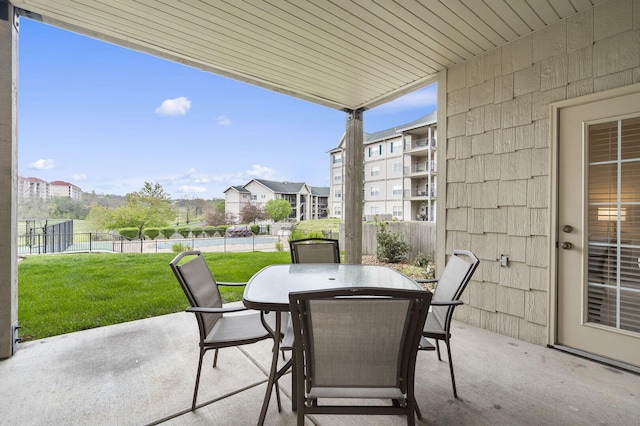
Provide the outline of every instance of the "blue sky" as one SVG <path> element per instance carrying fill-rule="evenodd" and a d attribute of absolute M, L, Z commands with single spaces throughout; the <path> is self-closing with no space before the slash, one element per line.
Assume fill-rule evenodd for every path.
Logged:
<path fill-rule="evenodd" d="M 224 198 L 223 191 L 233 185 L 243 185 L 253 178 L 308 183 L 314 186 L 329 186 L 329 161 L 327 152 L 337 145 L 345 130 L 345 113 L 96 40 L 23 18 L 21 22 L 19 49 L 18 167 L 20 176 L 72 182 L 86 192 L 123 195 L 141 189 L 145 181 L 159 182 L 174 199 L 187 197 Z M 436 109 L 436 89 L 433 85 L 366 112 L 364 116 L 364 131 L 374 132 L 410 122 Z"/>

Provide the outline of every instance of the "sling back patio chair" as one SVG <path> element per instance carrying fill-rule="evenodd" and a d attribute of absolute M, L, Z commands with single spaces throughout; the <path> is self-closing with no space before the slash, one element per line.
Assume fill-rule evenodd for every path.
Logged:
<path fill-rule="evenodd" d="M 292 263 L 340 263 L 340 253 L 338 240 L 325 238 L 303 238 L 305 239 L 291 240 L 289 243 Z"/>
<path fill-rule="evenodd" d="M 406 415 L 408 425 L 416 424 L 414 413 L 421 417 L 414 395 L 415 366 L 418 346 L 432 296 L 428 291 L 354 287 L 347 288 L 289 293 L 289 300 L 295 336 L 295 362 L 297 425 L 304 425 L 305 414 L 335 414 Z M 343 399 L 347 398 L 391 400 L 389 405 L 331 405 L 333 399 Z"/>
<path fill-rule="evenodd" d="M 440 278 L 435 280 L 415 280 L 419 283 L 437 283 L 431 305 L 431 311 L 427 317 L 423 333 L 423 337 L 435 339 L 438 359 L 441 360 L 439 341 L 443 340 L 446 344 L 454 397 L 458 398 L 457 393 L 450 345 L 452 317 L 455 307 L 464 303 L 459 299 L 479 264 L 479 260 L 472 252 L 464 250 L 455 250 L 448 262 Z M 426 350 L 432 350 L 432 347 L 425 347 Z"/>
<path fill-rule="evenodd" d="M 234 315 L 226 315 L 230 313 L 248 310 L 245 306 L 229 307 L 223 307 L 218 285 L 231 286 L 241 286 L 247 283 L 216 282 L 200 251 L 186 251 L 179 254 L 170 262 L 170 266 L 182 288 L 191 306 L 185 311 L 194 313 L 199 327 L 200 341 L 200 352 L 193 398 L 191 410 L 195 410 L 204 354 L 211 349 L 215 349 L 213 368 L 217 366 L 218 350 L 222 348 L 249 344 L 271 337 L 263 325 L 260 312 L 254 311 L 248 314 Z M 279 390 L 276 382 L 276 393 L 279 411 L 281 408 Z M 186 258 L 191 258 L 185 262 L 180 262 Z"/>

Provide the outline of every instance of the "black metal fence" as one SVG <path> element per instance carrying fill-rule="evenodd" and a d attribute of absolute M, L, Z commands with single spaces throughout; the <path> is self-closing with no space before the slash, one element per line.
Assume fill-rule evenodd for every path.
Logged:
<path fill-rule="evenodd" d="M 229 252 L 268 251 L 277 250 L 279 243 L 281 248 L 288 250 L 288 236 L 255 235 L 250 237 L 212 237 L 152 240 L 148 239 L 140 240 L 131 240 L 121 236 L 107 233 L 57 233 L 53 234 L 26 234 L 18 237 L 18 255 L 53 253 L 89 252 L 142 253 L 158 253 L 180 251 L 187 249 L 193 249 L 205 252 Z"/>

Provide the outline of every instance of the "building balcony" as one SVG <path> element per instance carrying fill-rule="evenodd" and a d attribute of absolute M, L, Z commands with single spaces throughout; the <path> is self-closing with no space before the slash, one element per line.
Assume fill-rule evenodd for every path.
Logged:
<path fill-rule="evenodd" d="M 430 149 L 434 151 L 437 147 L 437 144 L 435 138 L 423 138 L 421 139 L 414 140 L 410 142 L 406 142 L 404 145 L 404 151 L 407 152 L 426 151 Z"/>
<path fill-rule="evenodd" d="M 416 163 L 408 167 L 404 167 L 404 177 L 418 177 L 431 175 L 434 176 L 437 174 L 437 169 L 434 167 L 429 167 L 429 165 L 425 163 Z"/>
<path fill-rule="evenodd" d="M 436 191 L 432 191 L 410 190 L 405 190 L 404 193 L 404 198 L 407 199 L 423 200 L 428 199 L 432 199 L 432 200 L 436 199 Z"/>

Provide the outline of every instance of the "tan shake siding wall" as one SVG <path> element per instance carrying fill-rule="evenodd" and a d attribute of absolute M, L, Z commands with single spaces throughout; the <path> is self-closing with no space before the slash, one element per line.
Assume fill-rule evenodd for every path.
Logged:
<path fill-rule="evenodd" d="M 549 240 L 550 200 L 550 140 L 549 103 L 640 82 L 640 0 L 611 0 L 463 64 L 449 68 L 447 74 L 447 144 L 446 253 L 458 248 L 471 249 L 482 261 L 463 297 L 466 304 L 456 309 L 456 318 L 474 325 L 537 344 L 546 344 L 549 309 L 547 305 L 549 287 L 548 270 L 551 245 Z M 509 268 L 499 267 L 498 257 L 503 253 L 510 256 Z"/>

